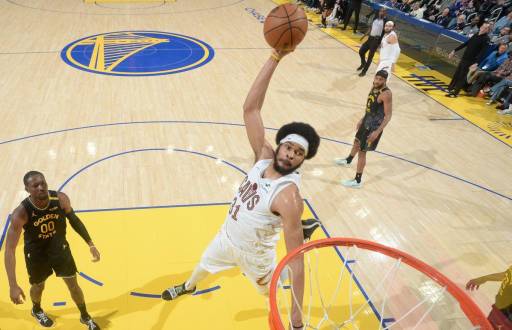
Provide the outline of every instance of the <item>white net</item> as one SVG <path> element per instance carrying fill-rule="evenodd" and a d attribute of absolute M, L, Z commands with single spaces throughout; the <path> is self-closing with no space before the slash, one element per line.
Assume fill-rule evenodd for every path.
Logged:
<path fill-rule="evenodd" d="M 426 275 L 404 263 L 401 258 L 397 259 L 375 252 L 353 246 L 345 247 L 344 246 L 316 248 L 304 253 L 305 275 L 305 283 L 303 303 L 300 308 L 302 312 L 303 329 L 327 330 L 350 329 L 436 329 L 457 330 L 480 329 L 479 325 L 474 327 L 461 308 L 459 303 L 448 291 L 446 286 L 439 284 Z M 299 306 L 298 299 L 288 279 L 293 277 L 291 268 L 287 265 L 280 274 L 281 279 L 276 292 L 276 300 L 281 321 L 285 329 L 292 323 L 291 315 L 292 303 Z M 296 258 L 303 256 L 299 254 Z"/>

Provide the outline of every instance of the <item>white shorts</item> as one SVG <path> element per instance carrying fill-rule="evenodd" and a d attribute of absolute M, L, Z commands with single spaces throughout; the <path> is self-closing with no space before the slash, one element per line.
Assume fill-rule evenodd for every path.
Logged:
<path fill-rule="evenodd" d="M 276 254 L 274 249 L 262 255 L 250 254 L 235 247 L 222 228 L 209 245 L 203 254 L 200 261 L 200 266 L 208 272 L 213 274 L 236 267 L 239 267 L 244 274 L 248 277 L 262 295 L 268 294 L 269 285 L 276 265 Z"/>
<path fill-rule="evenodd" d="M 384 70 L 388 72 L 388 81 L 390 80 L 392 73 L 392 71 L 391 70 L 394 63 L 391 61 L 380 61 L 377 68 L 375 72 L 377 72 L 381 70 Z"/>

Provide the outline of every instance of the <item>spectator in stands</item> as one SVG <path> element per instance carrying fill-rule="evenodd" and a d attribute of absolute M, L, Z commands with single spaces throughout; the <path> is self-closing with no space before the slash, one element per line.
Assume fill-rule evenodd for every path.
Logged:
<path fill-rule="evenodd" d="M 505 13 L 505 0 L 497 0 L 495 4 L 492 5 L 489 9 L 486 17 L 492 18 L 493 19 L 497 19 L 497 18 L 502 16 L 502 13 Z"/>
<path fill-rule="evenodd" d="M 477 10 L 475 6 L 473 0 L 469 1 L 463 9 L 461 7 L 460 14 L 464 14 L 467 17 L 472 14 L 476 12 Z"/>
<path fill-rule="evenodd" d="M 445 29 L 451 21 L 450 10 L 449 8 L 445 8 L 442 12 L 442 13 L 437 16 L 435 20 L 435 23 L 444 27 Z"/>
<path fill-rule="evenodd" d="M 494 84 L 500 81 L 505 77 L 509 76 L 512 72 L 512 58 L 509 57 L 505 62 L 500 65 L 497 69 L 491 72 L 486 72 L 480 76 L 476 80 L 471 87 L 470 94 L 475 97 L 482 89 L 485 85 L 490 84 Z"/>
<path fill-rule="evenodd" d="M 427 5 L 427 9 L 425 13 L 424 14 L 424 18 L 425 18 L 434 23 L 437 16 L 440 12 L 441 6 L 443 2 L 442 0 L 436 0 L 436 1 Z"/>
<path fill-rule="evenodd" d="M 491 96 L 489 100 L 486 104 L 489 105 L 493 104 L 500 96 L 504 91 L 510 87 L 512 87 L 512 74 L 510 74 L 491 87 L 489 91 L 489 95 Z"/>
<path fill-rule="evenodd" d="M 507 26 L 505 26 L 500 30 L 499 34 L 495 35 L 490 35 L 491 40 L 490 38 L 492 44 L 494 45 L 498 45 L 502 43 L 508 44 L 510 42 L 510 38 L 511 28 Z"/>
<path fill-rule="evenodd" d="M 466 25 L 466 16 L 462 14 L 461 14 L 459 15 L 458 15 L 456 20 L 452 25 L 448 27 L 448 29 L 456 31 L 458 33 L 462 33 L 463 30 Z"/>
<path fill-rule="evenodd" d="M 399 6 L 399 10 L 400 10 L 405 13 L 409 13 L 412 9 L 413 2 L 416 0 L 403 0 L 402 4 Z"/>
<path fill-rule="evenodd" d="M 472 64 L 478 63 L 485 53 L 488 46 L 489 40 L 488 34 L 489 32 L 489 23 L 483 23 L 478 34 L 476 34 L 449 54 L 449 58 L 453 58 L 456 51 L 466 48 L 463 54 L 448 88 L 449 92 L 445 95 L 452 98 L 457 97 L 460 91 L 466 84 L 466 80 L 469 69 Z"/>
<path fill-rule="evenodd" d="M 384 5 L 391 8 L 398 8 L 400 4 L 397 0 L 388 0 L 384 2 Z"/>
<path fill-rule="evenodd" d="M 490 10 L 494 5 L 493 0 L 483 0 L 478 7 L 478 12 L 481 17 L 486 17 L 489 15 L 490 11 Z"/>
<path fill-rule="evenodd" d="M 491 52 L 479 65 L 475 64 L 470 67 L 467 79 L 468 84 L 472 84 L 482 75 L 486 72 L 490 72 L 495 70 L 509 58 L 509 54 L 507 50 L 508 46 L 504 43 L 499 45 L 498 50 Z"/>
<path fill-rule="evenodd" d="M 480 18 L 477 14 L 471 21 L 470 24 L 466 25 L 467 26 L 463 29 L 462 34 L 470 38 L 476 34 L 477 34 L 479 30 L 479 26 Z"/>
<path fill-rule="evenodd" d="M 504 16 L 498 20 L 495 24 L 494 33 L 498 33 L 503 27 L 510 26 L 512 22 L 512 11 L 511 11 L 505 16 Z"/>
<path fill-rule="evenodd" d="M 345 16 L 343 30 L 346 30 L 346 28 L 350 20 L 353 13 L 355 13 L 354 17 L 355 23 L 354 21 L 354 26 L 353 33 L 356 33 L 357 31 L 358 26 L 359 22 L 359 17 L 362 4 L 362 0 L 348 0 L 349 2 L 347 11 Z"/>
<path fill-rule="evenodd" d="M 412 16 L 418 19 L 423 19 L 424 13 L 426 10 L 426 3 L 424 2 L 415 2 L 413 5 L 412 11 L 410 12 L 411 16 Z"/>

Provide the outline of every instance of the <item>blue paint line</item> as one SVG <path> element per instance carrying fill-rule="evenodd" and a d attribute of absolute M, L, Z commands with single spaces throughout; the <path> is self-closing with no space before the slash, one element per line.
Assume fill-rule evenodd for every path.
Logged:
<path fill-rule="evenodd" d="M 4 241 L 6 236 L 7 230 L 9 226 L 11 220 L 11 216 L 10 213 L 7 217 L 6 222 L 3 229 L 2 235 L 0 239 L 0 251 L 1 251 L 3 244 Z"/>
<path fill-rule="evenodd" d="M 103 286 L 104 284 L 101 282 L 89 276 L 82 272 L 79 272 L 79 275 L 85 279 L 99 286 Z"/>
<path fill-rule="evenodd" d="M 66 304 L 65 300 L 64 302 L 55 302 L 54 301 L 53 306 L 65 306 Z"/>
<path fill-rule="evenodd" d="M 291 286 L 290 285 L 287 285 L 283 286 L 283 289 L 287 289 L 287 290 L 291 289 Z"/>
<path fill-rule="evenodd" d="M 146 121 L 122 122 L 107 124 L 92 125 L 54 131 L 32 135 L 0 142 L 0 145 L 36 137 L 59 133 L 90 128 L 106 127 L 111 126 L 142 124 L 198 124 L 223 125 L 242 127 L 246 126 L 242 124 L 218 122 L 200 121 L 179 121 L 165 120 L 163 121 Z M 389 154 L 379 151 L 375 151 L 375 153 L 388 156 L 392 158 L 407 162 L 414 165 L 420 166 L 426 169 L 434 171 L 440 174 L 446 175 L 452 178 L 474 186 L 496 195 L 512 201 L 512 197 L 507 196 L 493 190 L 467 180 L 434 168 L 397 156 Z M 348 146 L 352 146 L 353 144 L 331 138 L 321 137 L 322 140 L 324 140 Z M 508 147 L 512 148 L 511 146 L 493 136 L 488 132 L 469 121 L 467 121 L 488 134 Z M 277 129 L 273 128 L 265 127 L 266 130 L 277 131 Z M 456 114 L 452 109 L 446 108 L 453 113 Z M 239 169 L 234 165 L 229 165 L 234 168 Z"/>
<path fill-rule="evenodd" d="M 59 192 L 74 178 L 79 174 L 91 167 L 99 163 L 112 158 L 123 155 L 138 152 L 158 151 L 162 151 L 167 150 L 164 148 L 151 148 L 147 149 L 142 149 L 132 150 L 115 154 L 108 156 L 93 162 L 87 165 L 76 172 L 65 181 L 58 189 Z"/>
<path fill-rule="evenodd" d="M 129 154 L 133 153 L 155 151 L 166 151 L 170 150 L 166 148 L 146 148 L 144 149 L 138 149 L 126 151 L 118 153 L 102 158 L 87 165 L 83 167 L 77 171 L 66 180 L 58 189 L 58 191 L 62 191 L 65 186 L 78 175 L 86 170 L 91 167 L 101 162 L 108 160 L 112 158 Z M 207 154 L 195 151 L 173 148 L 175 149 L 171 149 L 174 152 L 179 152 L 188 153 L 205 157 L 215 160 L 219 158 Z M 229 162 L 222 160 L 223 163 L 235 169 L 244 174 L 247 173 L 235 165 Z"/>
<path fill-rule="evenodd" d="M 355 263 L 357 261 L 355 260 L 347 260 L 347 264 Z"/>
<path fill-rule="evenodd" d="M 92 209 L 80 210 L 75 210 L 76 213 L 100 212 L 105 211 L 117 211 L 132 210 L 153 209 L 172 208 L 191 207 L 212 206 L 229 205 L 233 202 L 220 202 L 216 203 L 209 203 L 187 204 L 166 205 L 154 206 L 139 206 L 135 207 L 115 208 Z"/>
<path fill-rule="evenodd" d="M 192 295 L 194 296 L 200 295 L 204 294 L 221 289 L 221 287 L 222 286 L 218 285 L 204 290 L 197 291 Z"/>
<path fill-rule="evenodd" d="M 379 321 L 381 323 L 383 319 L 375 306 L 366 292 L 364 288 L 348 264 L 348 260 L 345 264 L 345 259 L 340 251 L 338 247 L 334 247 L 336 252 L 344 264 L 346 268 L 352 276 L 351 276 L 354 281 L 359 289 L 362 293 L 374 313 Z M 308 207 L 311 211 L 315 219 L 319 220 L 319 218 L 309 201 L 305 198 L 304 200 Z M 321 227 L 325 235 L 329 238 L 331 238 L 330 234 L 322 224 Z"/>
<path fill-rule="evenodd" d="M 414 78 L 419 80 L 424 83 L 435 88 L 444 92 L 448 91 L 444 88 L 440 86 L 441 84 L 445 85 L 444 83 L 438 84 L 439 83 L 434 83 L 420 76 L 415 74 L 411 74 L 410 77 L 414 77 Z M 406 77 L 405 79 L 407 79 Z"/>
<path fill-rule="evenodd" d="M 130 295 L 138 297 L 151 298 L 161 299 L 161 295 L 159 294 L 150 294 L 134 292 L 130 292 Z"/>

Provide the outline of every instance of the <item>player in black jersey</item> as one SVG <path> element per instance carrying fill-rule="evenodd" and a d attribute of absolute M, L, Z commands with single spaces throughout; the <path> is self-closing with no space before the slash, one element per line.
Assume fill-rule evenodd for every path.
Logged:
<path fill-rule="evenodd" d="M 385 70 L 381 70 L 376 73 L 373 83 L 373 87 L 369 94 L 364 117 L 357 123 L 357 131 L 354 143 L 350 155 L 346 158 L 336 158 L 335 163 L 339 165 L 349 165 L 357 152 L 358 158 L 356 177 L 352 180 L 345 180 L 341 183 L 346 187 L 359 188 L 362 186 L 361 180 L 364 167 L 366 163 L 366 152 L 375 150 L 381 137 L 382 133 L 384 129 L 391 119 L 392 113 L 392 94 L 390 90 L 386 85 L 386 81 L 389 73 Z"/>
<path fill-rule="evenodd" d="M 30 296 L 33 303 L 32 314 L 43 327 L 51 327 L 54 323 L 41 308 L 41 299 L 46 280 L 54 271 L 58 277 L 62 277 L 68 287 L 72 297 L 81 313 L 80 322 L 86 325 L 89 330 L 96 330 L 100 329 L 87 312 L 82 291 L 77 282 L 76 274 L 77 269 L 66 238 L 66 217 L 71 226 L 85 241 L 89 246 L 94 261 L 99 261 L 100 255 L 93 243 L 84 225 L 73 211 L 68 196 L 61 192 L 49 191 L 43 174 L 36 171 L 30 171 L 23 178 L 25 189 L 30 195 L 13 211 L 12 220 L 7 236 L 5 254 L 5 263 L 10 289 L 10 298 L 14 304 L 24 303 L 25 295 L 17 282 L 15 268 L 16 264 L 15 255 L 15 250 L 23 230 L 24 232 L 24 254 L 31 287 Z"/>

